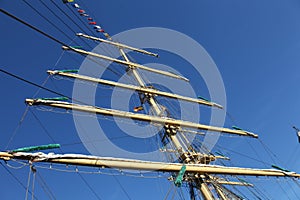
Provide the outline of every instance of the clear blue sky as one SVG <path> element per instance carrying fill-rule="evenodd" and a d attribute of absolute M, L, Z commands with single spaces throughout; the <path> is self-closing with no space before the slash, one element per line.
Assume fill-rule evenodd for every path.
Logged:
<path fill-rule="evenodd" d="M 160 27 L 172 29 L 184 33 L 202 45 L 214 60 L 222 76 L 226 90 L 228 116 L 226 126 L 236 125 L 259 134 L 259 140 L 225 136 L 220 139 L 217 149 L 233 159 L 227 165 L 270 168 L 273 163 L 300 173 L 299 158 L 300 154 L 298 140 L 292 126 L 300 126 L 300 97 L 298 87 L 300 76 L 299 70 L 300 62 L 300 1 L 296 0 L 278 1 L 280 0 L 252 1 L 229 0 L 225 1 L 142 1 L 82 1 L 76 1 L 102 25 L 106 31 L 113 35 L 129 29 L 144 27 Z M 93 189 L 101 199 L 164 199 L 172 184 L 164 179 L 147 179 L 124 176 L 94 175 L 82 174 L 83 179 L 75 173 L 68 173 L 42 169 L 37 169 L 57 199 L 98 199 L 89 188 Z M 47 77 L 46 70 L 53 68 L 62 52 L 60 45 L 0 13 L 1 41 L 1 68 L 41 85 Z M 41 122 L 37 121 L 30 110 L 10 143 L 8 149 L 31 145 L 53 143 L 49 136 L 58 143 L 64 144 L 62 150 L 66 153 L 88 153 L 81 144 L 73 145 L 79 141 L 71 115 L 40 111 L 36 109 L 31 109 Z M 5 150 L 26 108 L 24 98 L 33 97 L 39 89 L 1 73 L 0 77 L 1 105 L 2 116 L 0 125 L 1 137 L 0 149 Z M 68 37 L 57 30 L 23 2 L 1 1 L 1 8 L 36 26 L 67 44 L 76 36 L 66 26 L 48 11 L 46 7 L 37 0 L 27 1 L 63 31 Z M 271 199 L 298 199 L 300 189 L 294 182 L 287 179 L 250 178 L 249 181 L 255 184 Z M 25 199 L 25 189 L 0 165 L 1 199 Z M 162 60 L 186 76 L 191 76 L 192 85 L 197 88 L 197 93 L 207 95 L 207 88 L 199 88 L 205 86 L 202 80 L 197 81 L 191 73 L 182 69 L 183 62 L 176 63 L 169 54 Z M 84 59 L 80 56 L 64 54 L 55 68 L 77 68 Z M 45 86 L 68 95 L 72 93 L 72 82 L 57 80 L 48 80 Z M 50 0 L 44 0 L 45 4 L 76 32 L 82 32 L 71 20 L 62 15 Z M 26 186 L 28 177 L 28 166 L 18 170 L 7 168 Z M 35 193 L 38 199 L 48 199 L 37 179 Z M 53 0 L 78 23 L 81 23 L 62 2 Z M 58 96 L 40 90 L 37 96 Z M 249 191 L 242 189 L 243 193 L 251 195 Z M 242 153 L 242 156 L 227 149 Z M 84 181 L 88 181 L 89 187 Z M 176 198 L 180 199 L 177 193 Z"/>

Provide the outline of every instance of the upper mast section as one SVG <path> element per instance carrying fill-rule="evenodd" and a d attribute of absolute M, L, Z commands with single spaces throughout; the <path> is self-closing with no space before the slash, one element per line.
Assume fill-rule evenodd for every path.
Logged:
<path fill-rule="evenodd" d="M 63 46 L 61 47 L 65 50 L 71 50 L 74 52 L 85 55 L 88 55 L 102 59 L 120 64 L 125 65 L 131 68 L 138 68 L 155 73 L 170 77 L 182 80 L 189 82 L 189 79 L 186 78 L 180 75 L 175 74 L 170 72 L 165 71 L 151 68 L 140 64 L 124 60 L 122 60 L 114 58 L 100 54 L 95 53 L 87 51 L 80 49 L 73 48 L 70 46 Z"/>
<path fill-rule="evenodd" d="M 133 47 L 117 42 L 115 42 L 99 38 L 91 36 L 81 33 L 77 33 L 76 35 L 80 37 L 83 37 L 88 39 L 92 39 L 92 40 L 101 42 L 113 45 L 119 48 L 129 49 L 130 50 L 141 53 L 152 56 L 157 57 L 159 57 L 159 55 L 155 53 L 150 52 L 142 49 L 140 49 Z"/>

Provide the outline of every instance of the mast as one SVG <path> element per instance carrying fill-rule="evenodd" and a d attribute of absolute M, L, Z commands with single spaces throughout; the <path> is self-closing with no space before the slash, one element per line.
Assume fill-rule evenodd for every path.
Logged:
<path fill-rule="evenodd" d="M 164 71 L 155 69 L 139 64 L 128 61 L 121 60 L 107 56 L 91 52 L 85 51 L 86 50 L 72 48 L 68 46 L 63 46 L 61 47 L 65 50 L 71 50 L 74 52 L 85 55 L 88 55 L 102 59 L 120 64 L 127 66 L 132 66 L 138 68 L 155 73 L 178 79 L 183 80 L 188 82 L 189 80 L 186 78 L 182 76 L 174 74 L 174 73 Z"/>
<path fill-rule="evenodd" d="M 155 73 L 186 81 L 189 81 L 186 78 L 172 73 L 150 68 L 130 61 L 123 48 L 127 48 L 145 54 L 151 55 L 151 53 L 146 52 L 118 43 L 113 42 L 112 39 L 104 41 L 109 44 L 117 46 L 124 60 L 120 60 L 103 55 L 79 49 L 63 46 L 63 50 L 71 50 L 80 54 L 87 55 L 114 62 L 127 66 L 127 71 L 131 72 L 136 81 L 138 86 L 129 85 L 85 76 L 73 73 L 61 71 L 47 71 L 52 75 L 59 75 L 94 82 L 137 91 L 143 94 L 146 101 L 154 111 L 154 116 L 134 113 L 86 105 L 57 101 L 41 99 L 26 99 L 26 103 L 31 106 L 36 105 L 41 105 L 64 109 L 68 109 L 105 115 L 131 119 L 149 122 L 156 125 L 164 126 L 165 135 L 161 139 L 168 137 L 174 146 L 176 151 L 179 155 L 179 159 L 182 164 L 178 165 L 169 164 L 165 169 L 166 162 L 161 167 L 159 163 L 134 161 L 134 165 L 128 164 L 125 160 L 121 161 L 111 160 L 104 162 L 109 163 L 109 167 L 125 169 L 146 170 L 156 170 L 176 174 L 177 171 L 181 171 L 183 166 L 187 166 L 187 172 L 192 172 L 195 174 L 186 176 L 190 183 L 190 191 L 191 199 L 195 199 L 194 188 L 198 189 L 205 200 L 214 199 L 213 194 L 208 185 L 209 182 L 206 174 L 234 174 L 241 170 L 240 174 L 251 174 L 258 171 L 247 169 L 232 169 L 225 167 L 212 167 L 208 165 L 211 161 L 216 160 L 216 156 L 198 153 L 192 148 L 188 147 L 184 140 L 180 139 L 179 135 L 184 138 L 183 128 L 190 128 L 243 136 L 249 136 L 255 138 L 259 137 L 255 134 L 241 129 L 232 129 L 220 127 L 215 127 L 186 121 L 175 119 L 162 115 L 163 111 L 155 99 L 155 95 L 159 95 L 171 98 L 175 98 L 195 103 L 222 108 L 221 105 L 201 99 L 196 99 L 175 94 L 172 94 L 148 88 L 139 73 L 138 69 L 146 70 Z M 96 161 L 82 158 L 78 159 L 66 159 L 64 156 L 60 158 L 48 159 L 47 160 L 55 163 L 72 164 L 88 166 L 97 166 L 106 167 L 98 160 Z M 94 37 L 81 34 L 76 35 L 103 42 L 103 39 L 99 40 Z M 255 175 L 263 175 L 265 171 L 260 171 Z M 217 193 L 222 197 L 223 193 L 216 189 Z M 141 105 L 146 102 L 141 100 Z M 201 166 L 193 166 L 196 164 Z"/>
<path fill-rule="evenodd" d="M 119 48 L 121 54 L 125 60 L 114 59 L 108 56 L 73 48 L 69 46 L 63 46 L 63 50 L 71 50 L 80 54 L 92 56 L 124 65 L 133 75 L 139 86 L 127 85 L 105 80 L 67 73 L 54 71 L 49 71 L 50 74 L 56 74 L 93 82 L 134 90 L 143 93 L 149 104 L 155 112 L 155 116 L 140 114 L 86 105 L 42 99 L 26 99 L 26 103 L 31 106 L 36 105 L 41 105 L 64 109 L 76 110 L 104 115 L 121 117 L 144 121 L 165 127 L 165 136 L 169 138 L 175 147 L 174 151 L 180 154 L 179 159 L 181 163 L 166 163 L 127 159 L 91 156 L 76 154 L 56 154 L 30 153 L 14 151 L 0 152 L 0 159 L 7 161 L 15 159 L 18 160 L 25 160 L 34 163 L 44 162 L 45 163 L 54 163 L 68 165 L 75 165 L 102 168 L 128 169 L 131 170 L 148 170 L 162 172 L 169 172 L 173 175 L 185 169 L 180 180 L 187 182 L 190 188 L 191 199 L 195 199 L 194 188 L 198 189 L 201 193 L 204 199 L 214 199 L 214 194 L 209 186 L 213 186 L 220 199 L 229 199 L 226 191 L 222 190 L 221 184 L 230 184 L 235 185 L 252 186 L 249 184 L 216 179 L 220 175 L 266 176 L 300 178 L 300 174 L 283 170 L 267 169 L 257 169 L 219 166 L 210 164 L 210 162 L 221 157 L 199 153 L 192 148 L 188 148 L 184 140 L 177 136 L 185 137 L 182 133 L 184 128 L 192 128 L 202 130 L 225 133 L 256 138 L 259 137 L 255 134 L 244 130 L 210 126 L 176 119 L 161 115 L 163 112 L 160 105 L 156 100 L 155 95 L 159 95 L 214 107 L 222 108 L 222 106 L 212 102 L 206 101 L 169 93 L 148 88 L 139 73 L 139 69 L 144 70 L 185 81 L 189 80 L 182 76 L 173 73 L 155 69 L 130 61 L 123 49 L 128 49 L 148 55 L 158 57 L 158 55 L 150 52 L 119 43 L 98 38 L 82 34 L 77 34 L 78 36 L 95 40 L 113 45 Z M 201 157 L 205 159 L 197 159 Z"/>
<path fill-rule="evenodd" d="M 113 45 L 117 47 L 121 50 L 122 49 L 127 49 L 141 53 L 148 55 L 149 55 L 153 56 L 158 57 L 158 54 L 153 53 L 142 49 L 140 49 L 123 44 L 116 42 L 110 41 L 112 40 L 107 40 L 91 36 L 90 36 L 82 33 L 78 33 L 75 35 L 82 37 L 89 39 L 90 39 L 101 42 Z"/>

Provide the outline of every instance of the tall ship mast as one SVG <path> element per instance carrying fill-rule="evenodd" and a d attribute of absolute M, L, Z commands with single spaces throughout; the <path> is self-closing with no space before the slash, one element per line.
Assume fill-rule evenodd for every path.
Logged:
<path fill-rule="evenodd" d="M 36 144 L 33 137 L 31 146 L 23 145 L 12 149 L 11 144 L 20 126 L 16 129 L 6 147 L 0 153 L 3 168 L 11 174 L 11 163 L 30 170 L 25 186 L 18 177 L 13 176 L 25 189 L 25 199 L 39 199 L 39 193 L 35 193 L 35 184 L 36 174 L 43 170 L 77 173 L 96 199 L 103 199 L 82 174 L 90 174 L 98 176 L 110 175 L 119 184 L 106 187 L 119 187 L 126 199 L 132 199 L 126 189 L 115 176 L 125 176 L 123 177 L 162 179 L 166 181 L 161 188 L 164 199 L 203 199 L 207 200 L 218 199 L 272 199 L 267 191 L 256 186 L 253 180 L 261 179 L 266 180 L 273 179 L 290 181 L 294 184 L 286 195 L 297 194 L 295 187 L 299 187 L 300 174 L 284 168 L 275 163 L 264 167 L 233 165 L 228 151 L 231 145 L 230 141 L 238 139 L 257 140 L 265 147 L 266 152 L 272 155 L 269 148 L 258 139 L 261 134 L 233 125 L 227 127 L 222 116 L 228 117 L 226 106 L 215 100 L 219 99 L 214 93 L 208 98 L 189 93 L 187 85 L 191 85 L 191 81 L 185 72 L 181 74 L 162 65 L 150 65 L 158 59 L 163 59 L 164 51 L 161 56 L 152 46 L 139 47 L 126 43 L 123 38 L 141 37 L 139 30 L 148 37 L 153 29 L 162 35 L 176 33 L 164 28 L 141 29 L 111 36 L 93 16 L 85 5 L 73 0 L 65 0 L 61 2 L 52 2 L 52 7 L 40 1 L 53 16 L 59 16 L 57 9 L 74 23 L 85 23 L 83 30 L 74 34 L 77 42 L 68 43 L 1 8 L 2 14 L 44 36 L 60 46 L 65 58 L 68 54 L 74 58 L 84 58 L 83 63 L 69 68 L 64 60 L 59 59 L 57 63 L 63 63 L 64 67 L 55 66 L 46 70 L 48 77 L 45 82 L 50 79 L 61 84 L 67 80 L 72 82 L 73 93 L 51 89 L 44 85 L 39 85 L 6 71 L 1 70 L 6 74 L 39 88 L 34 97 L 25 99 L 26 110 L 19 124 L 23 122 L 29 109 L 51 140 L 51 144 Z M 73 117 L 73 125 L 67 124 L 60 126 L 51 126 L 51 132 L 57 129 L 70 131 L 69 126 L 78 134 L 79 142 L 68 142 L 67 135 L 75 134 L 70 132 L 60 136 L 61 142 L 53 138 L 41 119 L 47 119 L 46 124 L 50 123 L 46 116 L 55 111 L 55 115 L 68 114 Z M 50 199 L 57 199 L 41 177 L 41 187 Z M 33 5 L 25 1 L 40 17 L 46 16 Z M 135 58 L 151 60 L 148 65 L 137 61 Z M 212 81 L 218 83 L 218 75 L 212 79 L 204 77 L 205 81 Z M 75 15 L 78 21 L 65 12 L 65 8 Z M 74 148 L 68 149 L 68 145 L 80 145 L 80 150 Z M 161 198 L 154 194 L 144 199 Z M 40 118 L 36 109 L 45 111 Z M 139 190 L 142 185 L 127 186 Z M 61 21 L 66 27 L 73 28 L 67 22 Z M 42 91 L 49 92 L 53 95 L 44 95 Z M 202 117 L 211 118 L 202 122 Z M 219 147 L 219 139 L 224 146 Z M 222 90 L 219 95 L 223 95 Z M 105 199 L 109 198 L 106 194 Z"/>

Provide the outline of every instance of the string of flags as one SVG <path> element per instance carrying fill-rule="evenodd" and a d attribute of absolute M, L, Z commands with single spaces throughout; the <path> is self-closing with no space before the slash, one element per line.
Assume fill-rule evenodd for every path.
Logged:
<path fill-rule="evenodd" d="M 111 40 L 112 40 L 111 36 L 98 24 L 97 23 L 89 14 L 87 14 L 85 10 L 81 9 L 80 5 L 76 3 L 74 3 L 74 0 L 62 0 L 64 4 L 71 3 L 72 7 L 76 9 L 76 10 L 79 14 L 81 16 L 86 18 L 89 25 L 91 25 L 96 32 L 101 33 L 103 34 L 106 39 Z"/>

